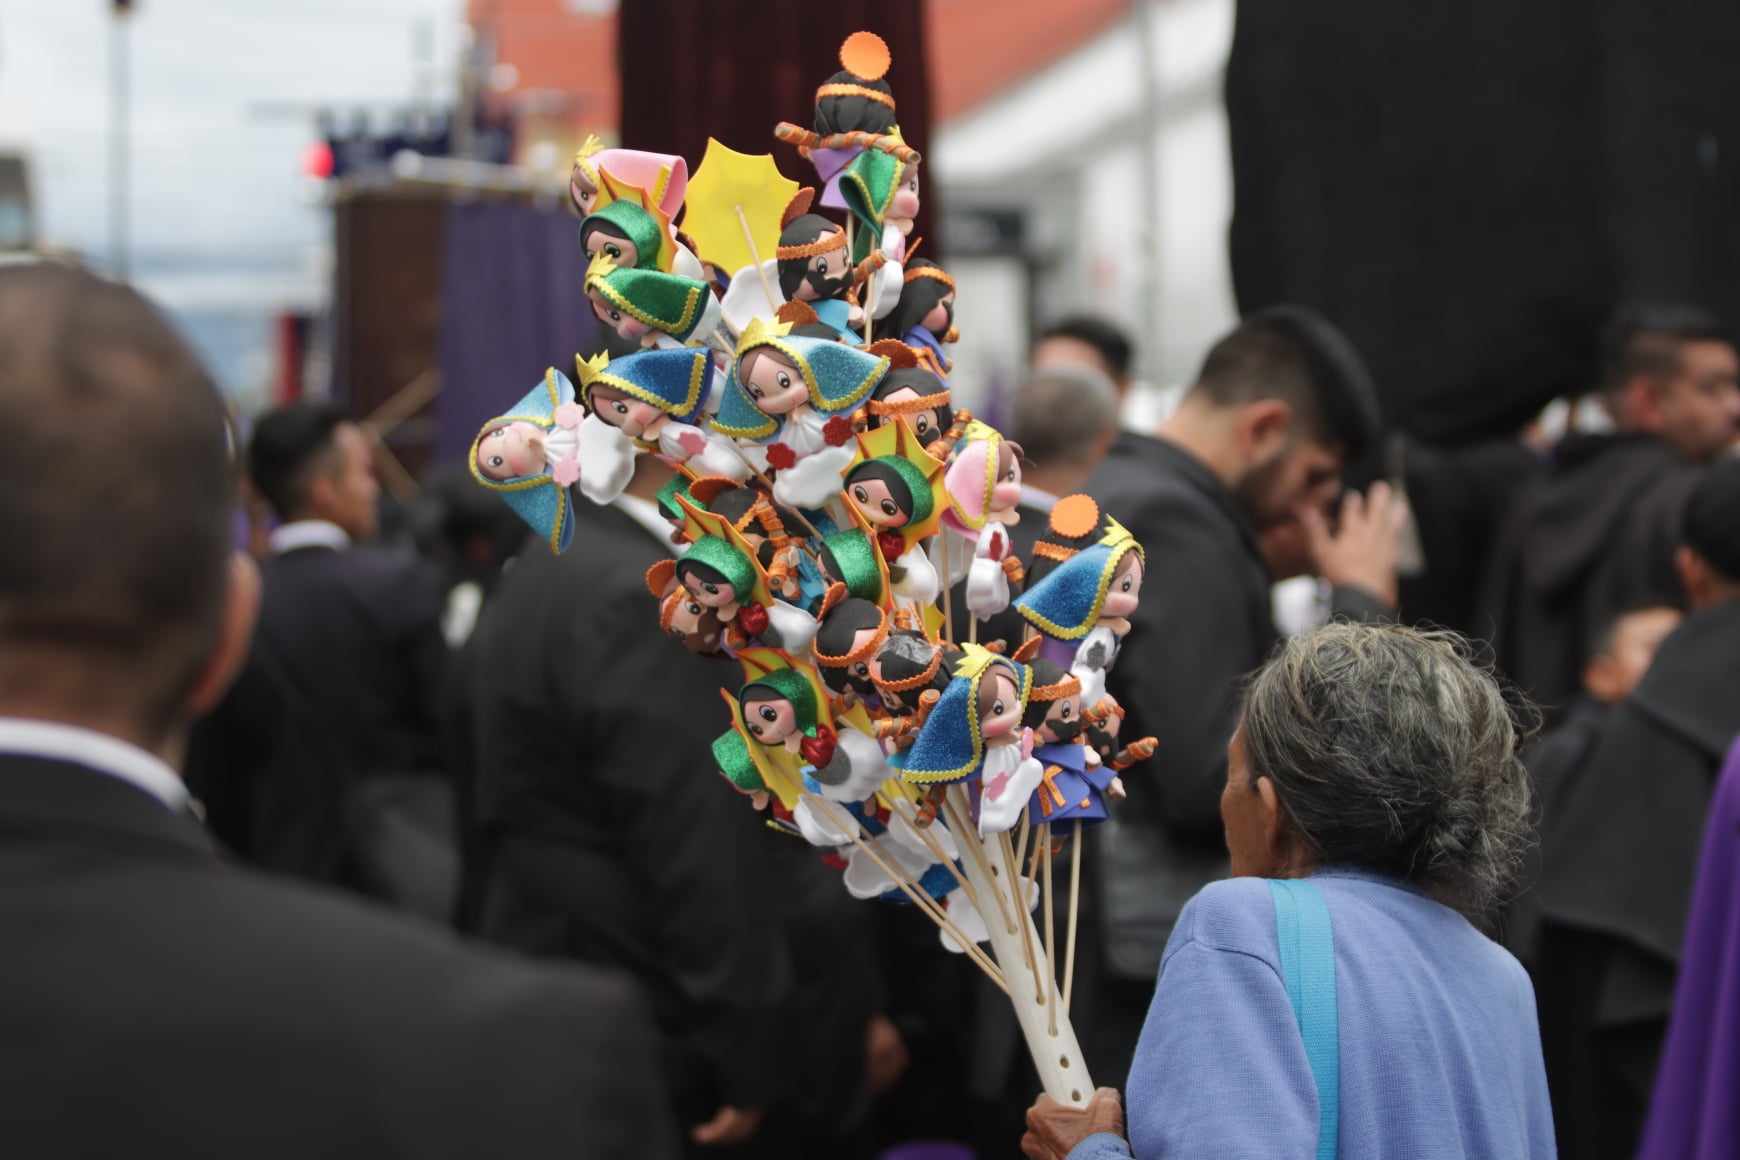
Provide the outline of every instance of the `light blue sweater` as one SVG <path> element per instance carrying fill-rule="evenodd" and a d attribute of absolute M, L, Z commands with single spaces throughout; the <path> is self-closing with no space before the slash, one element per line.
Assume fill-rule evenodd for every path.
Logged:
<path fill-rule="evenodd" d="M 1555 1146 L 1532 987 L 1517 961 L 1455 912 L 1398 883 L 1357 872 L 1330 870 L 1313 875 L 1329 910 L 1334 935 L 1339 1022 L 1340 1160 L 1551 1159 Z M 1124 1093 L 1130 1142 L 1101 1133 L 1080 1142 L 1068 1160 L 1181 1157 L 1203 1160 L 1313 1160 L 1317 1147 L 1318 1098 L 1280 970 L 1273 901 L 1265 881 L 1248 877 L 1213 883 L 1196 895 L 1182 912 L 1162 958 L 1159 980 Z"/>

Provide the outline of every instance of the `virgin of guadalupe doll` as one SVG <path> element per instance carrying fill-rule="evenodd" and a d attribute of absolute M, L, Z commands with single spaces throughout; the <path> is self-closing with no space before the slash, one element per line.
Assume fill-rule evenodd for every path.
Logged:
<path fill-rule="evenodd" d="M 889 359 L 835 342 L 792 335 L 790 324 L 757 319 L 749 326 L 738 345 L 734 367 L 712 429 L 728 437 L 766 443 L 766 463 L 777 471 L 773 498 L 788 507 L 817 509 L 839 491 L 841 474 L 854 458 L 852 417 L 887 370 Z"/>
<path fill-rule="evenodd" d="M 1031 689 L 1032 673 L 1028 666 L 1000 656 L 968 643 L 954 667 L 952 676 L 910 748 L 893 761 L 907 782 L 928 788 L 977 778 L 979 785 L 979 830 L 981 835 L 1006 831 L 1018 821 L 1035 787 L 1042 781 L 1043 767 L 1032 757 L 1033 735 L 1020 725 Z"/>
<path fill-rule="evenodd" d="M 912 257 L 904 266 L 903 285 L 898 306 L 888 317 L 886 327 L 890 336 L 914 348 L 921 363 L 939 377 L 946 377 L 952 370 L 951 345 L 959 341 L 959 333 L 954 324 L 955 284 L 952 278 L 932 260 Z"/>
<path fill-rule="evenodd" d="M 569 193 L 573 208 L 583 219 L 616 198 L 615 190 L 605 184 L 604 177 L 606 173 L 613 179 L 612 186 L 621 183 L 644 190 L 668 219 L 675 219 L 683 204 L 689 177 L 687 162 L 682 156 L 621 148 L 605 148 L 595 135 L 589 134 L 574 158 L 570 175 Z"/>
<path fill-rule="evenodd" d="M 575 357 L 580 401 L 589 413 L 580 433 L 585 439 L 577 470 L 582 492 L 596 503 L 612 503 L 633 476 L 633 457 L 649 450 L 674 465 L 689 465 L 698 471 L 742 480 L 750 471 L 733 449 L 703 426 L 716 378 L 708 352 L 698 348 L 647 349 L 613 360 L 603 353 L 588 359 Z"/>
<path fill-rule="evenodd" d="M 813 616 L 773 596 L 769 577 L 754 549 L 728 520 L 702 509 L 687 497 L 676 497 L 685 518 L 680 534 L 691 546 L 678 560 L 660 560 L 649 568 L 645 578 L 648 589 L 660 600 L 661 627 L 668 633 L 688 635 L 699 630 L 709 612 L 728 628 L 724 644 L 739 648 L 755 638 L 799 654 L 807 651 L 817 626 Z"/>
<path fill-rule="evenodd" d="M 584 280 L 585 291 L 599 320 L 612 327 L 619 336 L 653 346 L 679 349 L 689 344 L 705 345 L 722 323 L 720 302 L 706 283 L 674 273 L 619 266 L 603 251 L 591 258 Z"/>
<path fill-rule="evenodd" d="M 1023 570 L 1012 552 L 1007 527 L 1019 522 L 1018 505 L 1021 493 L 1021 448 L 987 425 L 976 420 L 968 423 L 952 454 L 944 482 L 951 504 L 943 516 L 943 524 L 959 538 L 972 540 L 972 557 L 967 567 L 966 604 L 974 617 L 983 619 L 1003 611 L 1009 604 L 1011 583 L 1019 584 Z"/>
<path fill-rule="evenodd" d="M 498 494 L 521 519 L 544 539 L 554 555 L 566 550 L 572 538 L 570 486 L 580 479 L 580 456 L 587 443 L 609 438 L 610 432 L 580 408 L 572 383 L 553 367 L 547 369 L 543 381 L 524 396 L 511 410 L 485 423 L 473 443 L 467 460 L 475 481 Z"/>
<path fill-rule="evenodd" d="M 796 811 L 805 792 L 815 792 L 835 801 L 861 801 L 882 791 L 878 787 L 890 777 L 881 749 L 870 734 L 868 719 L 857 709 L 836 722 L 825 688 L 813 667 L 777 649 L 748 648 L 737 654 L 746 679 L 735 698 L 727 690 L 720 690 L 733 714 L 733 723 L 764 783 L 786 810 Z M 905 793 L 897 784 L 888 790 Z"/>
<path fill-rule="evenodd" d="M 1014 605 L 1023 619 L 1047 640 L 1040 655 L 1069 666 L 1082 681 L 1084 703 L 1093 708 L 1105 695 L 1105 677 L 1130 626 L 1129 619 L 1139 605 L 1145 554 L 1132 535 L 1114 520 L 1106 516 L 1101 540 L 1058 564 L 1017 599 Z"/>
<path fill-rule="evenodd" d="M 890 370 L 872 393 L 866 409 L 867 427 L 873 430 L 891 422 L 896 418 L 903 418 L 911 425 L 920 445 L 939 458 L 946 456 L 946 449 L 933 446 L 946 437 L 955 420 L 948 387 L 936 374 L 921 365 L 918 353 L 904 343 L 879 341 L 874 347 L 890 356 Z"/>
<path fill-rule="evenodd" d="M 1108 793 L 1116 799 L 1124 796 L 1121 779 L 1101 762 L 1098 752 L 1080 743 L 1084 727 L 1080 682 L 1073 674 L 1042 657 L 1033 661 L 1034 684 L 1022 723 L 1033 730 L 1037 741 L 1032 755 L 1044 765 L 1043 777 L 1028 806 L 1030 820 L 1034 825 L 1072 820 L 1099 821 L 1108 816 L 1103 796 Z"/>
<path fill-rule="evenodd" d="M 893 595 L 919 608 L 935 601 L 940 590 L 936 572 L 925 551 L 926 541 L 936 532 L 948 504 L 943 463 L 928 453 L 904 419 L 857 434 L 859 457 L 845 472 L 844 490 L 848 503 L 875 531 L 878 547 L 888 562 Z"/>

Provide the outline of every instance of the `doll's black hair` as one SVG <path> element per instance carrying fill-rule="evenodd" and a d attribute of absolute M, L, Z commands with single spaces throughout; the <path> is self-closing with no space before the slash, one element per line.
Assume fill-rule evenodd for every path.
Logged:
<path fill-rule="evenodd" d="M 907 482 L 893 466 L 871 458 L 856 467 L 845 477 L 844 488 L 849 489 L 854 483 L 866 481 L 882 481 L 888 488 L 890 497 L 909 519 L 914 512 L 914 498 L 910 487 Z"/>
<path fill-rule="evenodd" d="M 814 130 L 823 135 L 863 131 L 883 135 L 897 124 L 897 112 L 892 100 L 892 89 L 885 80 L 860 77 L 847 70 L 840 70 L 827 79 L 828 85 L 852 85 L 882 93 L 891 98 L 885 103 L 862 95 L 831 95 L 820 97 L 815 104 Z"/>
<path fill-rule="evenodd" d="M 912 389 L 920 398 L 950 390 L 939 377 L 922 367 L 891 369 L 870 395 L 873 402 L 882 401 L 902 389 Z M 950 429 L 954 421 L 952 406 L 946 404 L 936 407 L 936 430 L 931 438 L 937 438 Z M 876 415 L 872 409 L 867 409 L 867 425 L 872 430 L 888 422 L 887 418 Z"/>
<path fill-rule="evenodd" d="M 779 238 L 779 246 L 798 246 L 811 244 L 829 233 L 841 232 L 844 228 L 838 223 L 818 214 L 806 213 L 797 217 L 784 227 Z M 787 300 L 791 300 L 802 283 L 814 254 L 808 257 L 783 259 L 777 262 L 778 280 L 781 293 Z"/>
<path fill-rule="evenodd" d="M 1029 663 L 1032 670 L 1032 685 L 1034 689 L 1059 683 L 1070 675 L 1069 671 L 1052 661 L 1042 658 L 1035 658 Z M 1056 704 L 1055 700 L 1030 699 L 1023 713 L 1022 725 L 1037 730 L 1045 719 L 1050 709 Z"/>
<path fill-rule="evenodd" d="M 914 328 L 952 291 L 948 285 L 932 277 L 917 277 L 905 282 L 894 309 L 877 328 L 877 333 L 901 339 Z M 928 268 L 940 268 L 936 262 L 921 257 L 912 259 L 904 265 L 908 275 L 915 269 Z"/>
<path fill-rule="evenodd" d="M 720 585 L 730 585 L 730 579 L 713 567 L 698 560 L 685 557 L 676 560 L 674 574 L 680 582 L 686 574 L 693 574 L 700 582 Z"/>
<path fill-rule="evenodd" d="M 580 246 L 584 252 L 588 238 L 593 232 L 601 232 L 609 237 L 623 241 L 633 241 L 625 231 L 608 218 L 594 214 L 587 217 L 580 226 Z"/>
<path fill-rule="evenodd" d="M 927 689 L 943 690 L 950 681 L 953 666 L 964 654 L 947 646 L 933 643 L 920 631 L 908 629 L 899 629 L 892 632 L 877 657 L 883 680 L 891 682 L 906 680 L 919 676 L 928 668 L 934 651 L 940 647 L 944 652 L 930 681 L 915 688 L 892 694 L 907 712 L 916 710 L 922 695 Z"/>
<path fill-rule="evenodd" d="M 868 629 L 875 630 L 882 622 L 885 614 L 874 603 L 851 596 L 827 612 L 817 631 L 814 643 L 818 652 L 837 657 L 850 653 L 856 633 Z M 817 665 L 824 683 L 833 692 L 840 693 L 850 686 L 863 695 L 875 695 L 875 686 L 868 676 L 857 676 L 847 667 Z"/>

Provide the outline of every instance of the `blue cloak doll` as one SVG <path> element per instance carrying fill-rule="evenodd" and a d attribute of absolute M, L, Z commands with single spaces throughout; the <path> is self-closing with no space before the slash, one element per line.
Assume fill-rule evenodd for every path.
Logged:
<path fill-rule="evenodd" d="M 783 505 L 800 508 L 817 509 L 841 489 L 841 474 L 857 455 L 851 419 L 889 368 L 889 358 L 831 341 L 793 335 L 789 323 L 754 320 L 747 328 L 737 348 L 734 366 L 712 429 L 728 437 L 766 444 L 766 462 L 776 473 L 773 498 Z"/>
<path fill-rule="evenodd" d="M 547 369 L 543 381 L 526 394 L 512 409 L 484 424 L 472 446 L 468 462 L 475 481 L 500 495 L 504 502 L 558 554 L 567 549 L 572 537 L 570 484 L 578 478 L 579 429 L 584 421 L 571 380 L 552 367 Z"/>

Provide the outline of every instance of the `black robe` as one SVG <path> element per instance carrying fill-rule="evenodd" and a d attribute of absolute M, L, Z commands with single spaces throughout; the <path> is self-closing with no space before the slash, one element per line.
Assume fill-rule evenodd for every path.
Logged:
<path fill-rule="evenodd" d="M 824 1093 L 836 1120 L 855 1100 L 874 981 L 862 907 L 800 841 L 770 831 L 716 771 L 709 744 L 729 723 L 718 689 L 742 681 L 734 661 L 691 656 L 658 631 L 656 603 L 642 582 L 647 567 L 666 554 L 648 531 L 617 508 L 575 504 L 575 540 L 560 559 L 534 541 L 510 567 L 467 649 L 475 782 L 469 793 L 465 896 L 481 935 L 530 953 L 620 965 L 646 985 L 670 1047 L 679 1115 L 695 1124 L 724 1104 L 765 1108 L 785 1098 L 784 1117 L 770 1111 L 765 1133 L 783 1131 L 809 1098 Z M 749 1153 L 778 1155 L 765 1135 Z"/>
<path fill-rule="evenodd" d="M 1679 604 L 1679 586 L 1671 567 L 1680 511 L 1700 472 L 1653 435 L 1570 436 L 1560 444 L 1550 469 L 1521 496 L 1494 553 L 1477 629 L 1494 643 L 1500 668 L 1557 721 L 1581 686 L 1581 675 L 1594 641 L 1620 613 L 1644 603 Z"/>
<path fill-rule="evenodd" d="M 1654 1065 L 1669 1012 L 1708 800 L 1723 756 L 1740 730 L 1740 606 L 1739 600 L 1693 613 L 1663 643 L 1642 683 L 1603 722 L 1582 770 L 1542 833 L 1540 990 L 1543 1035 L 1562 1151 L 1567 1155 L 1631 1155 L 1647 1106 Z"/>
<path fill-rule="evenodd" d="M 428 924 L 245 868 L 224 856 L 201 825 L 117 777 L 69 762 L 6 754 L 0 760 L 0 927 L 5 930 L 5 985 L 0 990 L 0 1110 L 7 1156 L 44 1158 L 135 1156 L 257 1160 L 629 1156 L 669 1160 L 681 1154 L 648 1006 L 641 990 L 619 972 L 589 968 L 553 970 L 472 946 Z"/>

